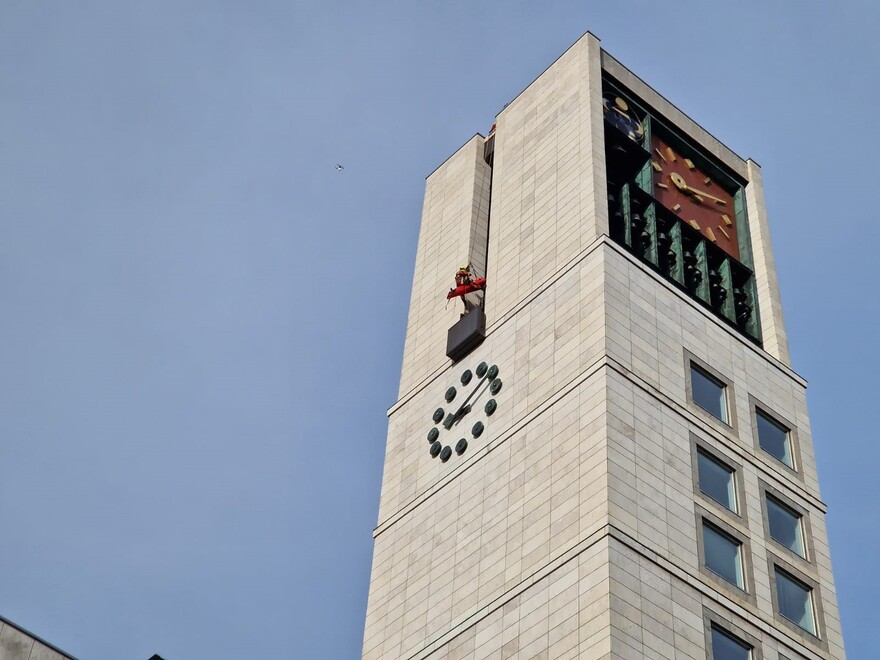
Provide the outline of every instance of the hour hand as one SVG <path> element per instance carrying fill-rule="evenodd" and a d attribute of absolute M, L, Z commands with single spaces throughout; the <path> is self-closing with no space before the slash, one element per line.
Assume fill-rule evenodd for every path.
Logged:
<path fill-rule="evenodd" d="M 444 428 L 448 430 L 462 417 L 472 409 L 466 402 L 454 413 L 448 413 L 443 423 Z"/>

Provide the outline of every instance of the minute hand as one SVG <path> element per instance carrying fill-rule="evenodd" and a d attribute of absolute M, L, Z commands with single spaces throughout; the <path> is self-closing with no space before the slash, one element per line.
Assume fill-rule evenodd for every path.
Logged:
<path fill-rule="evenodd" d="M 712 200 L 721 204 L 726 204 L 726 201 L 703 191 L 687 186 L 685 192 L 707 198 Z"/>
<path fill-rule="evenodd" d="M 459 419 L 467 411 L 469 402 L 479 389 L 489 374 L 485 374 L 480 380 L 475 387 L 464 401 L 460 407 L 456 412 L 453 417 L 453 423 Z"/>

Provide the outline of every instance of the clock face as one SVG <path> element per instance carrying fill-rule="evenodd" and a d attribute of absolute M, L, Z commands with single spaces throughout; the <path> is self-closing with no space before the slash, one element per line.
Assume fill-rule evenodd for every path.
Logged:
<path fill-rule="evenodd" d="M 640 144 L 643 140 L 644 136 L 644 129 L 642 124 L 633 108 L 621 97 L 613 93 L 607 93 L 603 95 L 603 110 L 605 119 L 611 124 L 634 141 Z"/>
<path fill-rule="evenodd" d="M 443 403 L 431 413 L 431 419 L 434 425 L 428 432 L 429 453 L 432 458 L 438 458 L 445 464 L 454 454 L 460 456 L 466 452 L 470 444 L 485 434 L 489 420 L 497 409 L 497 402 L 494 397 L 501 391 L 503 384 L 499 376 L 499 368 L 495 365 L 490 366 L 485 362 L 481 362 L 473 371 L 466 369 L 460 376 L 459 380 L 445 391 Z"/>
<path fill-rule="evenodd" d="M 692 160 L 678 153 L 661 137 L 654 133 L 652 140 L 653 196 L 661 203 L 735 259 L 739 259 L 739 249 L 736 230 L 733 195 L 697 167 Z"/>

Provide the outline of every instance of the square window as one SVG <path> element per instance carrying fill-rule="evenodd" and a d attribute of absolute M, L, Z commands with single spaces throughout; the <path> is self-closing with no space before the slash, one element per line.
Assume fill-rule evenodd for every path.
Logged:
<path fill-rule="evenodd" d="M 735 513 L 737 512 L 737 507 L 735 481 L 735 470 L 729 467 L 701 449 L 697 449 L 697 454 L 699 489 L 705 494 Z"/>
<path fill-rule="evenodd" d="M 704 563 L 707 568 L 737 587 L 744 590 L 742 563 L 742 543 L 703 520 L 703 535 Z"/>
<path fill-rule="evenodd" d="M 726 384 L 691 363 L 691 385 L 693 401 L 702 408 L 723 422 L 728 424 L 728 415 L 726 395 Z"/>
<path fill-rule="evenodd" d="M 713 624 L 711 630 L 711 656 L 712 660 L 751 660 L 752 656 L 752 647 L 729 633 Z"/>
<path fill-rule="evenodd" d="M 811 634 L 816 635 L 816 630 L 812 600 L 812 589 L 782 570 L 776 566 L 775 571 L 777 597 L 779 612 L 782 616 L 791 621 Z"/>
<path fill-rule="evenodd" d="M 772 538 L 801 557 L 806 558 L 802 525 L 802 515 L 768 494 L 766 500 L 770 534 Z"/>
<path fill-rule="evenodd" d="M 787 466 L 793 469 L 794 465 L 791 447 L 790 430 L 756 407 L 757 432 L 759 444 L 762 449 Z"/>

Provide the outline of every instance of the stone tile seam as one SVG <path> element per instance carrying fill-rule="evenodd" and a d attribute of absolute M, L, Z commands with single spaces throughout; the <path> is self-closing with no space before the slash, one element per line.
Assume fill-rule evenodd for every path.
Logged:
<path fill-rule="evenodd" d="M 374 539 L 423 503 L 439 492 L 461 474 L 472 467 L 502 444 L 518 433 L 529 424 L 537 419 L 591 378 L 607 365 L 608 355 L 603 355 L 533 409 L 511 423 L 506 429 L 502 429 L 496 439 L 491 441 L 446 475 L 411 500 L 404 504 L 393 514 L 378 524 L 373 533 Z"/>
<path fill-rule="evenodd" d="M 775 368 L 805 388 L 809 387 L 807 380 L 798 374 L 792 369 L 760 347 L 745 339 L 736 331 L 700 305 L 694 302 L 691 298 L 655 273 L 649 268 L 608 237 L 603 235 L 600 240 L 604 240 L 609 246 L 655 280 L 659 284 L 671 291 L 681 299 L 689 303 L 705 317 L 710 320 L 719 328 L 736 339 L 744 346 Z"/>
<path fill-rule="evenodd" d="M 426 180 L 430 178 L 439 170 L 445 166 L 450 160 L 460 152 L 477 137 L 481 138 L 484 144 L 487 138 L 477 131 L 476 133 L 469 138 L 458 148 L 432 170 L 425 178 Z"/>
<path fill-rule="evenodd" d="M 646 273 L 656 282 L 686 302 L 721 329 L 736 339 L 744 346 L 804 388 L 808 387 L 808 382 L 793 370 L 763 349 L 742 338 L 738 333 L 692 300 L 682 292 L 656 274 L 614 242 L 609 236 L 602 234 L 595 241 L 585 248 L 525 296 L 497 321 L 487 328 L 487 338 L 504 324 L 511 320 L 528 305 L 534 301 L 560 279 L 566 275 L 602 245 L 606 245 Z M 414 386 L 389 407 L 386 413 L 389 417 L 428 386 L 437 378 L 454 367 L 456 363 L 440 365 L 421 381 Z"/>
<path fill-rule="evenodd" d="M 602 244 L 604 235 L 576 255 L 553 274 L 537 286 L 517 303 L 497 321 L 487 328 L 486 334 L 487 338 L 512 319 L 560 279 L 565 276 Z M 387 411 L 387 416 L 389 417 L 428 386 L 437 378 L 447 371 L 452 369 L 456 363 L 442 364 L 397 400 Z"/>
<path fill-rule="evenodd" d="M 747 446 L 736 437 L 722 432 L 709 424 L 686 407 L 680 404 L 621 364 L 611 356 L 606 356 L 608 360 L 608 367 L 620 375 L 647 394 L 671 409 L 687 422 L 698 428 L 700 432 L 721 443 L 723 447 L 757 469 L 759 473 L 773 479 L 775 484 L 779 483 L 781 473 L 754 451 L 753 445 Z M 816 507 L 823 515 L 827 513 L 827 505 L 818 497 L 807 489 L 801 481 L 792 479 L 792 482 L 784 481 L 783 485 L 797 494 L 810 505 Z"/>
<path fill-rule="evenodd" d="M 532 410 L 500 431 L 498 437 L 483 447 L 466 461 L 399 508 L 396 512 L 378 524 L 373 533 L 374 539 L 452 482 L 456 478 L 551 408 L 604 367 L 609 367 L 644 392 L 669 408 L 687 422 L 696 427 L 705 435 L 713 438 L 734 454 L 757 469 L 759 473 L 779 487 L 793 491 L 810 506 L 814 506 L 823 514 L 827 514 L 827 505 L 810 493 L 800 482 L 784 483 L 780 484 L 778 475 L 753 452 L 744 450 L 738 439 L 729 437 L 708 424 L 691 411 L 663 393 L 605 353 L 592 364 Z"/>
<path fill-rule="evenodd" d="M 513 106 L 518 99 L 527 93 L 530 88 L 534 85 L 572 50 L 579 45 L 584 38 L 588 35 L 595 39 L 598 44 L 599 37 L 588 31 L 583 34 L 550 64 L 507 103 L 495 116 L 497 123 L 504 111 Z M 588 85 L 591 81 L 587 80 Z"/>
<path fill-rule="evenodd" d="M 563 566 L 611 535 L 610 525 L 606 522 L 585 537 L 557 555 L 513 587 L 484 605 L 477 605 L 469 612 L 460 617 L 459 622 L 452 625 L 450 629 L 408 657 L 408 660 L 421 660 L 448 643 L 533 586 L 544 579 Z M 607 561 L 603 566 L 608 565 Z"/>
<path fill-rule="evenodd" d="M 624 531 L 609 523 L 607 526 L 610 530 L 608 535 L 673 577 L 693 588 L 722 608 L 746 621 L 777 641 L 797 649 L 812 660 L 824 660 L 832 656 L 819 655 L 811 648 L 791 636 L 777 634 L 783 632 L 776 625 L 775 619 L 769 622 L 760 610 L 750 611 L 704 582 L 703 578 L 686 567 L 680 567 L 659 555 Z"/>

